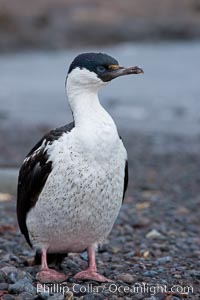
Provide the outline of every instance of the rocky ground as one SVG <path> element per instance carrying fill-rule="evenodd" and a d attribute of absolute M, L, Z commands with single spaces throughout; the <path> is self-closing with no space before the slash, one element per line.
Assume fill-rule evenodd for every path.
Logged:
<path fill-rule="evenodd" d="M 137 40 L 150 40 L 148 41 L 175 39 L 195 39 L 200 37 L 200 7 L 199 0 L 155 0 L 151 1 L 141 0 L 128 0 L 124 1 L 118 0 L 113 1 L 99 0 L 76 0 L 56 0 L 42 0 L 29 1 L 23 0 L 16 1 L 6 0 L 0 0 L 0 51 L 10 51 L 24 49 L 59 49 L 65 47 L 69 48 L 77 46 L 100 45 L 104 46 L 120 42 L 129 42 Z"/>
<path fill-rule="evenodd" d="M 200 200 L 200 174 L 199 170 L 200 160 L 199 154 L 200 146 L 200 138 L 197 136 L 193 138 L 160 134 L 148 135 L 131 132 L 131 134 L 123 134 L 129 153 L 130 169 L 130 182 L 125 201 L 115 225 L 108 239 L 98 252 L 97 259 L 99 272 L 112 279 L 113 283 L 101 284 L 94 282 L 77 282 L 73 279 L 73 275 L 87 266 L 87 254 L 70 254 L 59 267 L 69 278 L 61 286 L 57 287 L 57 291 L 66 291 L 65 295 L 58 293 L 51 287 L 50 295 L 42 291 L 34 277 L 39 267 L 32 265 L 33 252 L 26 243 L 17 226 L 15 210 L 16 197 L 0 193 L 0 299 L 6 300 L 23 299 L 82 299 L 86 300 L 97 299 L 135 299 L 162 300 L 199 299 L 200 295 L 200 225 L 200 214 L 199 210 Z M 16 148 L 15 153 L 20 161 L 21 149 Z M 13 153 L 7 153 L 7 161 L 11 158 Z"/>

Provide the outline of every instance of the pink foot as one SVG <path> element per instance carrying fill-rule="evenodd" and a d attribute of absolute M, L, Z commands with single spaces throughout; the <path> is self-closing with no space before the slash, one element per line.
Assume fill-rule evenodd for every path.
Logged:
<path fill-rule="evenodd" d="M 42 270 L 36 274 L 36 279 L 42 283 L 57 283 L 65 281 L 67 278 L 65 274 L 60 273 L 55 270 L 51 269 L 45 269 L 47 270 Z"/>
<path fill-rule="evenodd" d="M 107 278 L 102 275 L 101 275 L 94 271 L 92 271 L 88 269 L 84 271 L 82 271 L 80 272 L 75 275 L 74 278 L 80 280 L 93 280 L 99 282 L 111 282 L 113 281 Z"/>

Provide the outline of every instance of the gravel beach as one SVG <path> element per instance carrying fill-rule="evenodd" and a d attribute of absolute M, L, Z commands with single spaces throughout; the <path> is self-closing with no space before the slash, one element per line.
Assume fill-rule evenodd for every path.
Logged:
<path fill-rule="evenodd" d="M 0 299 L 8 300 L 17 299 L 113 299 L 141 299 L 158 300 L 199 299 L 200 293 L 200 264 L 199 260 L 200 254 L 200 214 L 198 209 L 200 202 L 200 180 L 199 165 L 200 137 L 193 138 L 168 135 L 147 135 L 134 132 L 128 133 L 123 133 L 125 144 L 129 150 L 130 172 L 130 180 L 128 192 L 125 201 L 115 225 L 108 239 L 99 250 L 97 260 L 99 272 L 113 279 L 113 284 L 99 284 L 95 282 L 77 282 L 72 278 L 75 273 L 86 267 L 87 254 L 69 254 L 59 267 L 69 277 L 65 283 L 53 291 L 51 286 L 43 292 L 44 287 L 39 286 L 34 278 L 39 266 L 32 266 L 33 251 L 29 248 L 19 230 L 17 224 L 15 210 L 16 198 L 2 193 L 0 201 Z M 65 296 L 61 293 L 66 290 Z"/>

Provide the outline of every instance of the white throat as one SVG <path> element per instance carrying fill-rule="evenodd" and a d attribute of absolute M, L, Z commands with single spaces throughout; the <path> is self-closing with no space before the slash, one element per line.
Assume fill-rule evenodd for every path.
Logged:
<path fill-rule="evenodd" d="M 66 84 L 66 88 L 68 99 L 74 118 L 76 127 L 81 126 L 92 123 L 93 125 L 102 123 L 102 127 L 106 123 L 110 124 L 110 123 L 114 124 L 114 122 L 109 114 L 105 110 L 100 103 L 98 95 L 99 88 L 107 83 L 102 82 L 102 80 L 97 77 L 96 74 L 87 70 L 81 70 L 77 68 L 72 71 L 68 76 Z"/>
<path fill-rule="evenodd" d="M 99 101 L 98 95 L 98 91 L 101 86 L 106 84 L 98 78 L 94 73 L 86 70 L 74 69 L 69 75 L 67 79 L 66 88 L 69 103 L 73 113 L 75 123 L 74 134 L 85 156 L 87 154 L 97 161 L 103 162 L 107 162 L 111 160 L 121 148 L 121 143 L 116 126 L 112 118 L 102 106 Z"/>

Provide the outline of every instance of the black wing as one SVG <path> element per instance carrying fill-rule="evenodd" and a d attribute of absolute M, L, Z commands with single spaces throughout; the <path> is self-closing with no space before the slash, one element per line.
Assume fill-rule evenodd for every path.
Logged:
<path fill-rule="evenodd" d="M 125 195 L 128 185 L 129 176 L 128 171 L 128 158 L 125 163 L 125 167 L 124 180 L 124 185 L 123 196 L 122 200 L 124 200 Z M 123 143 L 123 140 L 121 136 L 119 134 L 119 137 L 122 141 Z"/>
<path fill-rule="evenodd" d="M 65 132 L 71 131 L 74 127 L 74 122 L 69 124 L 51 131 L 42 138 L 33 148 L 28 154 L 25 159 L 23 163 L 19 172 L 18 184 L 17 197 L 17 216 L 20 229 L 30 246 L 31 244 L 26 224 L 26 218 L 27 214 L 37 201 L 39 196 L 52 169 L 52 162 L 48 161 L 48 157 L 46 149 L 46 144 L 51 144 L 61 136 Z"/>
<path fill-rule="evenodd" d="M 125 169 L 124 184 L 123 199 L 124 200 L 126 189 L 127 191 L 128 181 L 128 176 L 129 178 L 128 173 L 128 161 L 127 159 L 125 165 Z"/>

